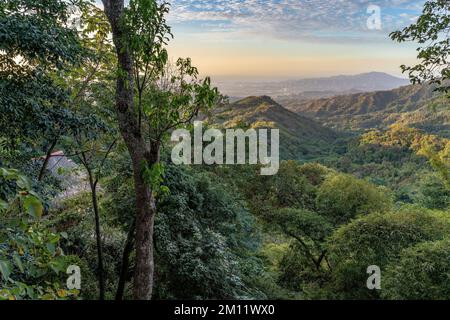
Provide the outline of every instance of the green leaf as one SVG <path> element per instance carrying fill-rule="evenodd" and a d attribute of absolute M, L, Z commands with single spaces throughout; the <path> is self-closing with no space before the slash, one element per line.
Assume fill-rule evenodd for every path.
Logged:
<path fill-rule="evenodd" d="M 4 280 L 6 281 L 8 280 L 11 273 L 11 266 L 9 262 L 4 260 L 0 260 L 0 272 L 2 275 Z"/>
<path fill-rule="evenodd" d="M 49 234 L 48 242 L 52 244 L 56 244 L 58 243 L 60 239 L 60 235 L 56 234 L 51 234 L 50 236 Z"/>
<path fill-rule="evenodd" d="M 24 272 L 24 268 L 20 257 L 16 252 L 13 254 L 13 258 L 16 265 L 20 270 L 23 274 Z"/>
<path fill-rule="evenodd" d="M 53 255 L 55 254 L 56 246 L 54 243 L 47 243 L 46 246 L 47 250 Z"/>
<path fill-rule="evenodd" d="M 9 180 L 11 179 L 15 179 L 17 177 L 18 173 L 18 171 L 14 169 L 12 169 L 0 168 L 0 176 L 4 177 L 4 178 Z"/>
<path fill-rule="evenodd" d="M 5 201 L 0 199 L 0 212 L 7 209 L 8 207 L 8 203 Z"/>
<path fill-rule="evenodd" d="M 23 190 L 30 190 L 31 188 L 31 181 L 27 177 L 22 175 L 18 175 L 16 183 L 19 188 Z"/>
<path fill-rule="evenodd" d="M 30 195 L 24 197 L 24 201 L 23 203 L 24 207 L 29 214 L 34 217 L 38 219 L 42 217 L 43 209 L 42 203 L 34 196 Z"/>
<path fill-rule="evenodd" d="M 57 274 L 61 273 L 59 272 L 64 272 L 66 269 L 66 261 L 64 256 L 60 256 L 51 260 L 49 264 L 50 268 Z"/>

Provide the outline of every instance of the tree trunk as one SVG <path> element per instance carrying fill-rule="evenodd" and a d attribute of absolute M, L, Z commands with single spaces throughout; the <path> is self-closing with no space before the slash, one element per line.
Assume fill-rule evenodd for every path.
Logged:
<path fill-rule="evenodd" d="M 130 155 L 132 162 L 136 200 L 136 234 L 135 238 L 136 254 L 136 265 L 134 277 L 134 298 L 138 300 L 151 300 L 154 267 L 153 256 L 153 227 L 156 210 L 155 200 L 149 187 L 142 178 L 141 169 L 144 164 L 150 165 L 151 154 L 150 149 L 141 135 L 137 118 L 134 111 L 133 102 L 134 91 L 132 58 L 126 44 L 127 36 L 120 20 L 124 9 L 124 0 L 103 0 L 105 11 L 112 28 L 113 40 L 116 50 L 119 69 L 116 86 L 116 112 L 121 133 Z"/>
<path fill-rule="evenodd" d="M 104 301 L 105 295 L 105 285 L 104 272 L 103 253 L 101 237 L 100 222 L 98 203 L 97 196 L 97 181 L 94 182 L 92 174 L 89 168 L 88 170 L 89 178 L 93 206 L 95 221 L 95 228 L 97 249 L 98 263 L 99 290 L 99 299 Z"/>
<path fill-rule="evenodd" d="M 137 299 L 150 300 L 152 294 L 154 269 L 153 252 L 153 232 L 154 218 L 156 211 L 156 206 L 155 201 L 148 187 L 139 181 L 135 181 L 137 210 L 136 223 L 135 248 L 136 246 L 136 264 L 134 276 L 134 298 Z"/>
<path fill-rule="evenodd" d="M 124 292 L 125 286 L 127 279 L 128 270 L 129 266 L 129 258 L 131 253 L 134 246 L 135 236 L 135 222 L 133 219 L 133 223 L 130 225 L 122 257 L 122 260 L 119 280 L 115 298 L 115 300 L 119 301 L 123 299 Z"/>
<path fill-rule="evenodd" d="M 46 156 L 43 163 L 38 176 L 38 181 L 42 181 L 42 180 L 44 177 L 51 155 L 58 141 L 58 138 L 55 138 L 51 143 L 48 150 L 47 151 Z"/>

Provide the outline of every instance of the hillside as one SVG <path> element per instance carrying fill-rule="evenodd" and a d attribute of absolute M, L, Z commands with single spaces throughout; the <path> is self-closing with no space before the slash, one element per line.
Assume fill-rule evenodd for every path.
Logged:
<path fill-rule="evenodd" d="M 340 130 L 362 130 L 370 128 L 385 128 L 393 123 L 398 122 L 430 131 L 448 133 L 450 122 L 450 115 L 448 111 L 448 101 L 442 98 L 428 85 L 410 85 L 391 90 L 361 93 L 306 101 L 300 101 L 295 99 L 283 100 L 283 105 L 290 110 L 302 115 L 313 118 L 330 127 Z"/>
<path fill-rule="evenodd" d="M 213 125 L 224 128 L 276 128 L 280 129 L 280 154 L 283 159 L 293 159 L 304 160 L 311 159 L 323 156 L 329 153 L 337 136 L 337 134 L 331 130 L 312 120 L 292 112 L 286 109 L 267 96 L 249 97 L 220 108 L 215 110 L 210 120 Z"/>

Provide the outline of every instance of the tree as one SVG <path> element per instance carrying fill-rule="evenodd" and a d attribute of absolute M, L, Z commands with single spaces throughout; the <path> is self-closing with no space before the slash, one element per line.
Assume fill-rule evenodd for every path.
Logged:
<path fill-rule="evenodd" d="M 153 295 L 155 299 L 227 299 L 247 297 L 265 297 L 255 282 L 264 271 L 261 260 L 253 254 L 260 243 L 254 219 L 238 198 L 239 194 L 225 185 L 213 174 L 190 168 L 167 164 L 165 168 L 163 185 L 167 190 L 156 198 L 158 211 L 155 223 L 155 275 L 158 280 L 155 284 Z M 135 204 L 129 200 L 132 195 L 132 178 L 129 172 L 119 170 L 119 174 L 113 176 L 103 184 L 107 195 L 102 202 L 103 207 L 123 230 L 128 230 Z M 135 262 L 135 256 L 131 255 L 129 266 L 125 269 L 126 281 L 130 280 Z M 124 296 L 129 297 L 128 285 L 124 285 Z M 163 159 L 168 155 L 164 152 Z"/>
<path fill-rule="evenodd" d="M 77 156 L 80 162 L 86 170 L 88 176 L 89 186 L 91 191 L 92 205 L 95 221 L 95 230 L 97 246 L 98 268 L 99 290 L 100 290 L 99 295 L 100 300 L 104 300 L 105 294 L 105 286 L 104 273 L 103 258 L 102 241 L 100 223 L 100 215 L 97 192 L 98 192 L 98 184 L 102 176 L 102 171 L 109 156 L 115 145 L 117 140 L 109 141 L 106 143 L 99 139 L 92 141 L 83 141 L 81 135 L 76 138 L 81 150 Z M 102 147 L 106 144 L 104 150 Z"/>
<path fill-rule="evenodd" d="M 333 231 L 333 226 L 330 219 L 315 212 L 305 210 L 289 208 L 274 211 L 270 216 L 266 218 L 267 222 L 272 223 L 274 227 L 279 229 L 284 234 L 296 240 L 297 244 L 296 248 L 300 250 L 308 262 L 314 267 L 316 271 L 320 271 L 325 263 L 325 270 L 329 269 L 329 265 L 327 264 L 326 251 L 324 244 L 326 237 Z"/>
<path fill-rule="evenodd" d="M 287 288 L 293 288 L 310 291 L 311 287 L 318 289 L 324 285 L 333 271 L 333 267 L 329 261 L 326 241 L 335 229 L 358 216 L 389 209 L 393 203 L 387 190 L 351 176 L 337 173 L 320 165 L 314 164 L 299 165 L 291 161 L 281 163 L 279 174 L 271 178 L 263 184 L 263 189 L 268 190 L 262 197 L 269 203 L 264 206 L 258 205 L 262 212 L 258 212 L 268 229 L 284 235 L 293 241 L 289 243 L 289 250 L 285 252 L 280 267 L 280 283 L 287 285 Z"/>
<path fill-rule="evenodd" d="M 129 8 L 125 8 L 123 0 L 103 0 L 104 9 L 111 26 L 113 41 L 116 49 L 117 59 L 116 100 L 116 113 L 120 131 L 129 152 L 132 162 L 136 200 L 135 238 L 136 264 L 134 279 L 134 299 L 150 299 L 152 294 L 154 265 L 153 258 L 153 229 L 156 212 L 156 199 L 150 183 L 144 178 L 143 171 L 152 172 L 160 171 L 160 148 L 161 140 L 150 140 L 149 135 L 142 132 L 142 124 L 141 109 L 137 110 L 134 101 L 136 90 L 135 74 L 140 77 L 142 72 L 141 65 L 136 66 L 135 62 L 139 60 L 150 65 L 156 61 L 156 66 L 164 65 L 165 55 L 163 50 L 157 50 L 143 51 L 139 41 L 144 39 L 144 46 L 154 48 L 164 44 L 164 39 L 159 38 L 160 34 L 165 34 L 167 29 L 165 19 L 160 19 L 159 13 L 164 14 L 167 10 L 167 4 L 158 5 L 155 0 L 135 0 L 130 2 Z M 166 131 L 184 123 L 183 119 L 190 120 L 201 108 L 214 105 L 217 101 L 218 95 L 216 89 L 211 89 L 209 78 L 199 84 L 197 77 L 198 73 L 195 68 L 191 67 L 190 63 L 180 63 L 179 68 L 187 72 L 177 79 L 181 85 L 175 88 L 173 95 L 168 95 L 170 104 L 165 104 L 166 99 L 154 104 L 149 104 L 147 132 L 157 132 L 160 139 Z M 154 127 L 161 114 L 153 115 L 154 110 L 166 112 L 165 118 L 171 121 L 162 127 Z M 187 76 L 194 82 L 187 82 Z M 150 69 L 158 71 L 159 67 Z M 185 112 L 186 108 L 192 112 Z M 158 88 L 152 85 L 152 89 Z"/>
<path fill-rule="evenodd" d="M 80 118 L 83 125 L 73 130 L 69 136 L 61 143 L 66 151 L 81 163 L 87 174 L 89 185 L 91 191 L 92 207 L 94 214 L 97 249 L 99 292 L 100 301 L 105 298 L 105 287 L 102 238 L 100 224 L 100 214 L 98 200 L 98 184 L 103 177 L 108 158 L 113 150 L 118 139 L 112 109 L 113 102 L 109 95 L 104 95 L 111 83 L 110 78 L 113 72 L 110 66 L 113 60 L 112 46 L 108 38 L 110 31 L 110 27 L 102 11 L 93 4 L 84 2 L 80 9 L 80 38 L 84 49 L 88 50 L 90 54 L 80 66 L 67 70 L 64 75 L 68 87 L 75 88 L 70 98 L 71 104 L 70 108 Z"/>
<path fill-rule="evenodd" d="M 245 166 L 231 169 L 225 168 L 231 175 L 230 179 L 233 184 L 237 184 L 243 193 L 247 198 L 249 205 L 255 215 L 262 218 L 273 211 L 282 208 L 293 208 L 300 209 L 315 210 L 315 200 L 317 189 L 317 185 L 321 184 L 327 175 L 333 172 L 332 170 L 317 164 L 310 164 L 302 165 L 295 160 L 281 161 L 279 170 L 277 174 L 272 176 L 259 176 L 257 167 Z M 221 172 L 222 175 L 226 174 Z"/>
<path fill-rule="evenodd" d="M 446 187 L 444 181 L 442 181 L 441 177 L 435 174 L 431 174 L 426 176 L 421 180 L 419 192 L 417 196 L 417 201 L 423 206 L 430 209 L 436 209 L 445 210 L 449 208 L 450 204 L 450 189 Z"/>
<path fill-rule="evenodd" d="M 248 252 L 253 244 L 258 242 L 254 235 L 254 221 L 241 202 L 236 199 L 232 189 L 227 188 L 221 183 L 219 178 L 207 173 L 199 172 L 171 165 L 166 170 L 165 184 L 171 192 L 158 201 L 158 213 L 155 234 L 156 261 L 158 268 L 157 274 L 160 281 L 155 285 L 157 298 L 194 299 L 234 299 L 247 296 L 256 289 L 245 281 L 254 276 L 247 268 L 258 267 L 258 262 L 252 263 L 252 256 Z"/>
<path fill-rule="evenodd" d="M 103 0 L 105 12 L 111 25 L 114 44 L 116 48 L 118 67 L 116 89 L 116 105 L 117 117 L 121 133 L 129 151 L 132 161 L 136 199 L 136 255 L 137 259 L 134 280 L 134 298 L 139 299 L 150 299 L 152 294 L 154 266 L 153 257 L 153 227 L 156 210 L 155 200 L 149 187 L 145 182 L 141 174 L 142 166 L 148 163 L 154 164 L 156 159 L 152 159 L 155 152 L 150 149 L 140 131 L 139 124 L 134 111 L 134 75 L 132 54 L 127 44 L 129 35 L 123 23 L 124 5 L 124 0 Z"/>
<path fill-rule="evenodd" d="M 398 256 L 402 250 L 422 242 L 440 240 L 446 237 L 450 229 L 450 221 L 445 212 L 427 210 L 419 207 L 407 206 L 400 210 L 381 213 L 373 213 L 358 218 L 336 230 L 328 241 L 328 247 L 331 264 L 333 268 L 332 280 L 330 284 L 329 289 L 341 298 L 360 299 L 379 298 L 379 293 L 373 290 L 368 290 L 366 286 L 367 275 L 366 271 L 368 266 L 376 265 L 384 271 L 389 264 L 395 264 Z M 408 267 L 414 269 L 414 264 Z"/>
<path fill-rule="evenodd" d="M 64 70 L 80 62 L 84 55 L 76 28 L 70 24 L 71 4 L 77 7 L 78 1 L 73 2 L 58 0 L 41 1 L 35 0 L 9 0 L 0 2 L 0 132 L 4 145 L 13 148 L 19 142 L 27 142 L 34 147 L 37 139 L 45 137 L 44 145 L 54 146 L 53 141 L 63 133 L 80 126 L 77 117 L 67 108 L 70 93 L 56 81 Z"/>
<path fill-rule="evenodd" d="M 450 2 L 446 0 L 430 0 L 425 3 L 422 14 L 415 23 L 399 31 L 391 32 L 390 37 L 398 42 L 413 41 L 418 42 L 421 46 L 417 49 L 418 53 L 417 57 L 421 62 L 414 66 L 401 66 L 403 72 L 408 72 L 410 78 L 412 83 L 421 83 L 425 81 L 439 85 L 438 91 L 449 92 L 450 88 L 445 81 L 450 79 L 449 55 L 450 53 L 450 40 L 449 36 L 450 28 Z"/>
<path fill-rule="evenodd" d="M 383 289 L 380 294 L 386 299 L 401 300 L 446 300 L 450 299 L 450 264 L 449 260 L 450 254 L 450 241 L 447 239 L 438 241 L 421 243 L 406 249 L 401 252 L 398 260 L 388 265 L 383 277 Z"/>
<path fill-rule="evenodd" d="M 389 209 L 392 204 L 392 199 L 389 191 L 385 188 L 373 185 L 363 180 L 358 180 L 350 175 L 342 174 L 336 174 L 327 178 L 319 188 L 317 195 L 316 202 L 317 210 L 326 217 L 330 219 L 337 225 L 349 222 L 353 218 L 373 212 L 383 212 Z"/>
<path fill-rule="evenodd" d="M 299 244 L 294 242 L 290 244 L 289 248 L 283 255 L 279 263 L 279 275 L 277 281 L 283 287 L 296 292 L 300 292 L 302 298 L 305 299 L 313 298 L 314 299 L 319 296 L 322 289 L 330 280 L 331 274 L 331 270 L 326 267 L 322 267 L 318 269 L 311 262 L 302 249 Z"/>

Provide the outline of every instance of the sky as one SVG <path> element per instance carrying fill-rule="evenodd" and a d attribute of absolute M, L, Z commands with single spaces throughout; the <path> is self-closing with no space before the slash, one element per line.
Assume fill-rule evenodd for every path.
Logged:
<path fill-rule="evenodd" d="M 254 80 L 266 81 L 362 73 L 374 71 L 386 72 L 401 77 L 400 64 L 411 64 L 415 62 L 416 44 L 400 44 L 392 41 L 388 36 L 391 31 L 398 30 L 414 22 L 420 14 L 424 0 L 168 0 L 171 4 L 171 9 L 167 19 L 172 28 L 174 37 L 169 46 L 169 53 L 172 59 L 180 57 L 190 57 L 203 76 L 209 75 L 216 80 Z"/>

